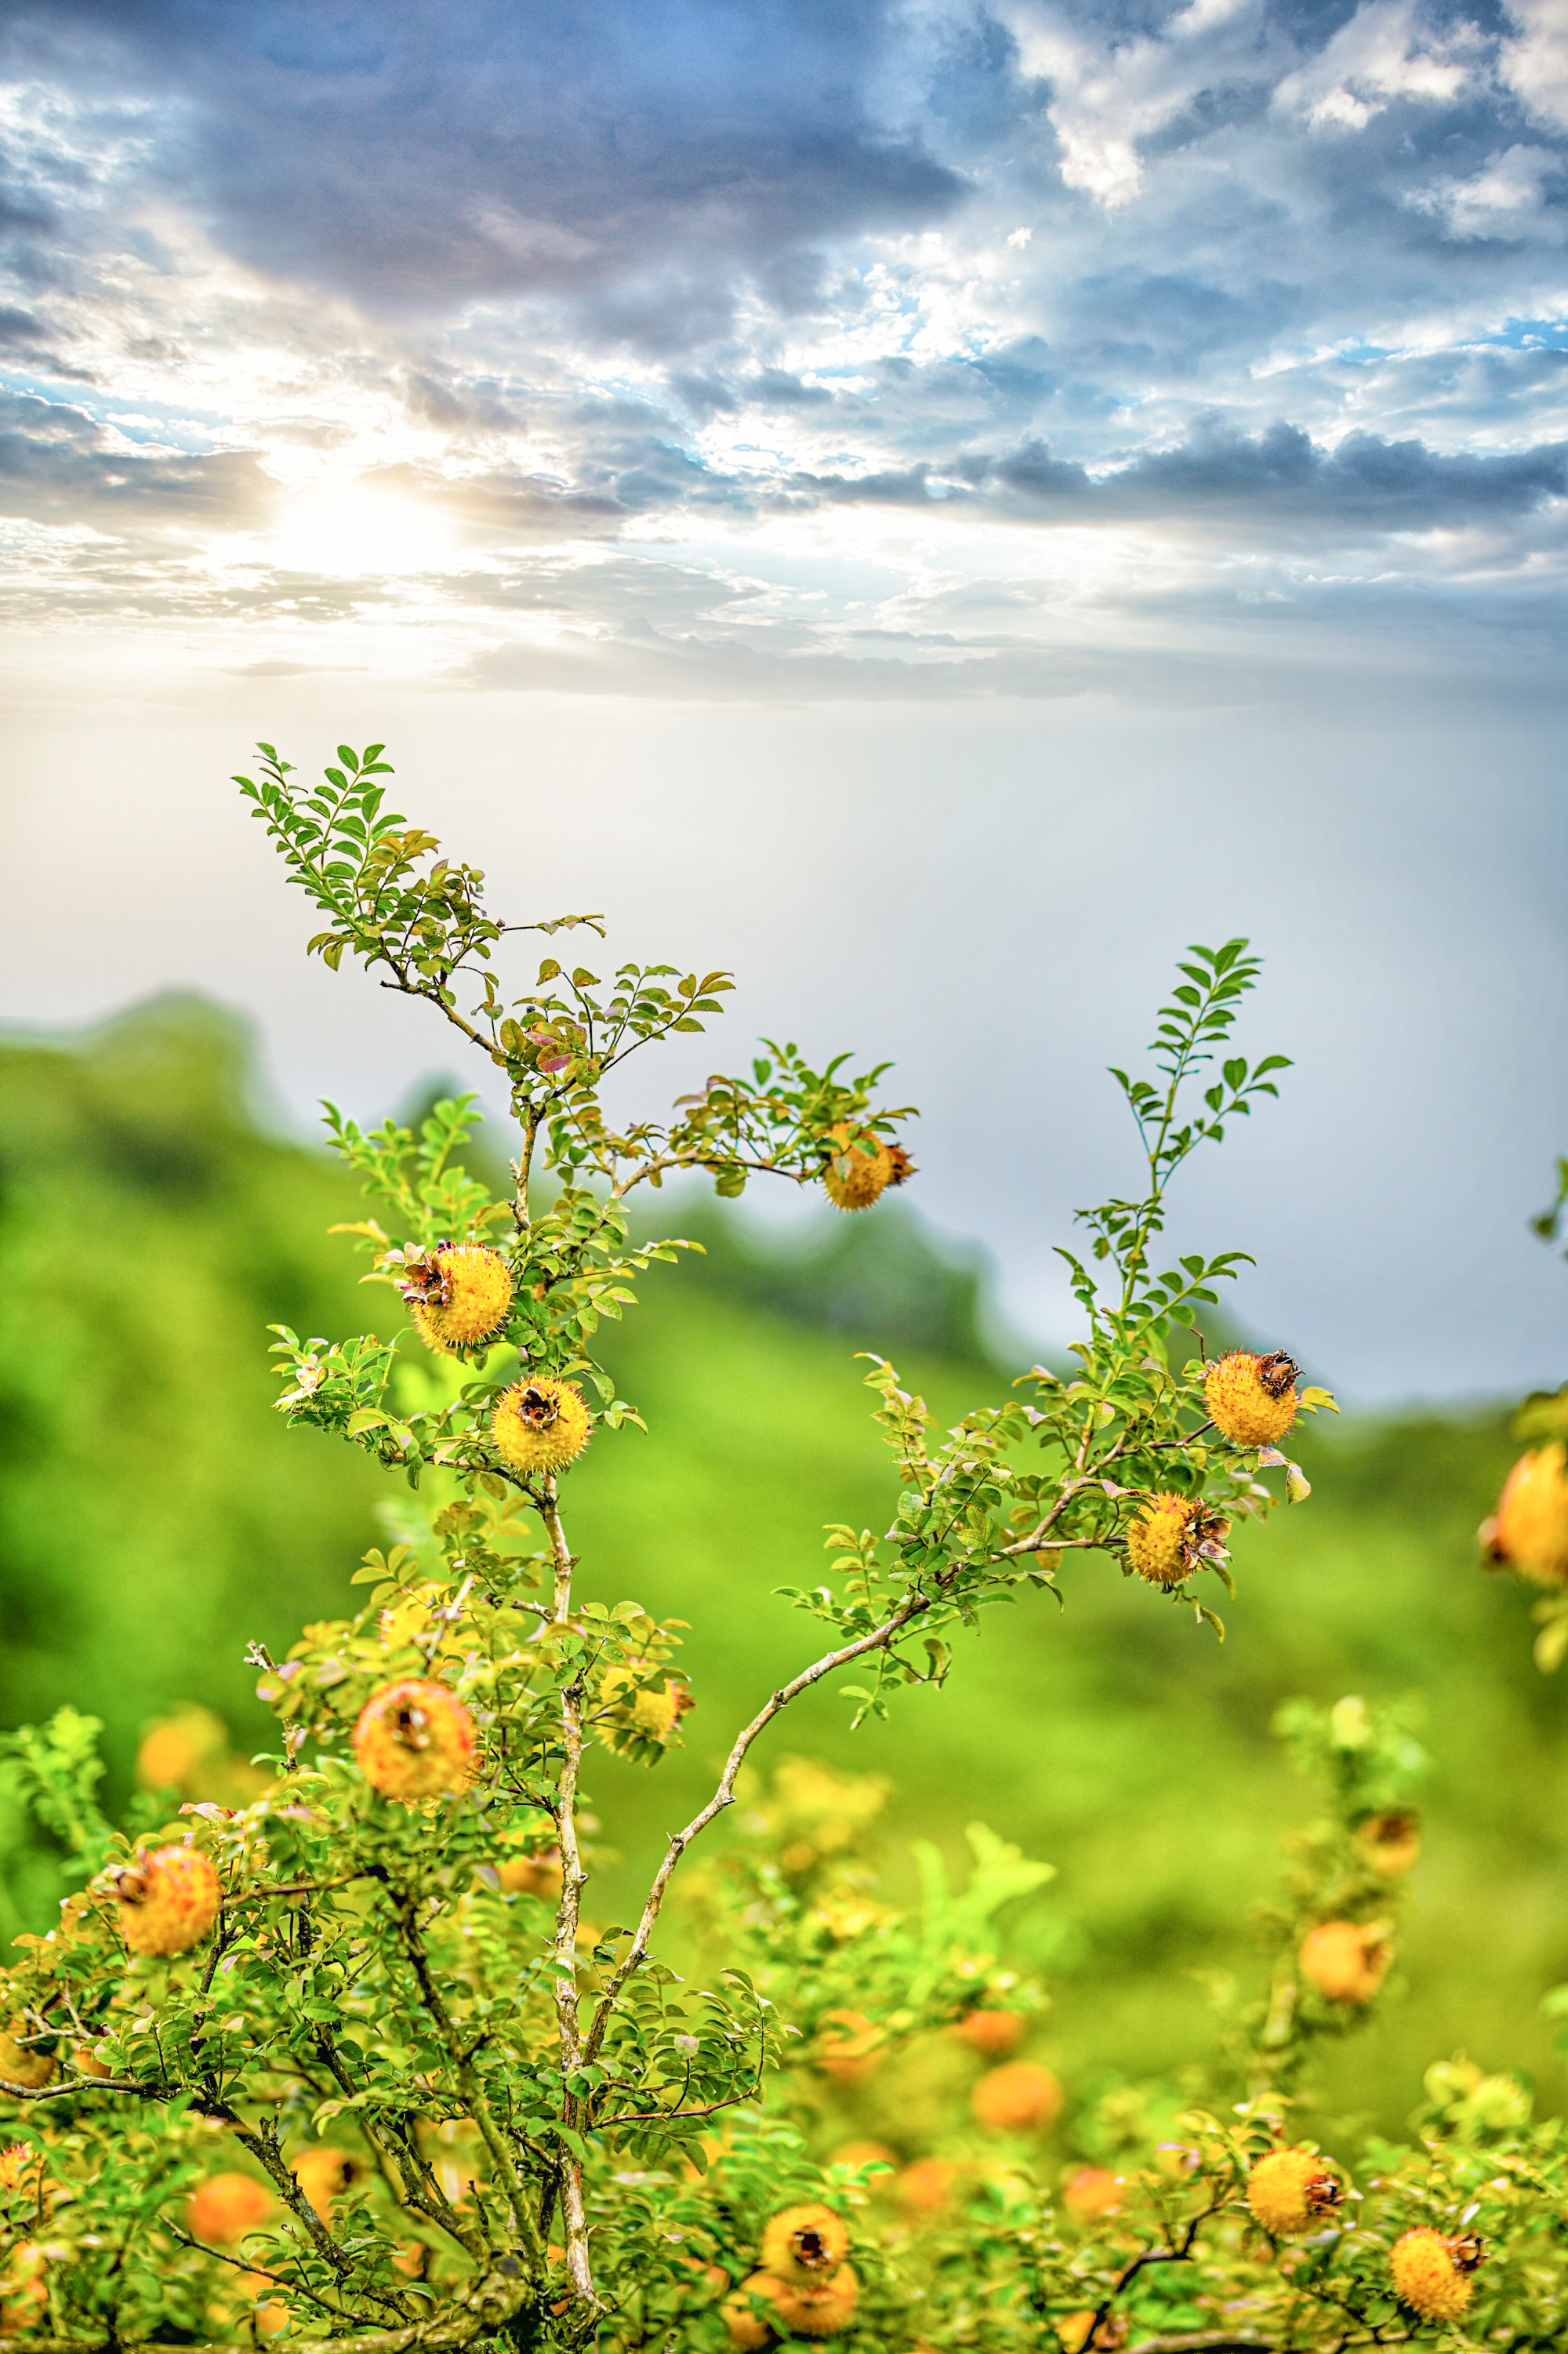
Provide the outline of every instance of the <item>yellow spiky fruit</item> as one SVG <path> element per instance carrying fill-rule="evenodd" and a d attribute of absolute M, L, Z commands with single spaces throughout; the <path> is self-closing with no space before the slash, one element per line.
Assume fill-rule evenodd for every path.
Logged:
<path fill-rule="evenodd" d="M 859 2278 L 847 2262 L 827 2277 L 806 2283 L 779 2281 L 772 2301 L 784 2327 L 792 2335 L 821 2338 L 838 2334 L 850 2325 L 856 2312 L 859 2296 Z"/>
<path fill-rule="evenodd" d="M 951 2032 L 984 2058 L 1001 2060 L 1015 2050 L 1023 2034 L 1025 2021 L 1022 2014 L 1000 2009 L 979 2008 L 953 2024 Z"/>
<path fill-rule="evenodd" d="M 1355 1837 L 1358 1849 L 1368 1867 L 1382 1878 L 1395 1879 L 1413 1868 L 1419 1857 L 1422 1844 L 1418 1819 L 1411 1809 L 1397 1808 L 1366 1819 L 1356 1827 Z"/>
<path fill-rule="evenodd" d="M 817 2283 L 834 2273 L 848 2255 L 849 2238 L 842 2219 L 820 2201 L 789 2207 L 773 2217 L 765 2227 L 760 2250 L 760 2267 L 779 2280 L 798 2285 Z"/>
<path fill-rule="evenodd" d="M 1126 2200 L 1126 2185 L 1123 2179 L 1105 2168 L 1085 2167 L 1076 2169 L 1063 2186 L 1062 2197 L 1066 2211 L 1081 2223 L 1118 2213 Z"/>
<path fill-rule="evenodd" d="M 1284 1351 L 1266 1355 L 1240 1349 L 1225 1354 L 1209 1368 L 1203 1386 L 1209 1416 L 1223 1436 L 1234 1444 L 1249 1448 L 1277 1445 L 1295 1421 L 1300 1406 L 1296 1389 L 1298 1369 Z"/>
<path fill-rule="evenodd" d="M 429 1797 L 461 1795 L 472 1780 L 479 1755 L 476 1733 L 468 1710 L 446 1686 L 429 1679 L 401 1678 L 373 1693 L 360 1712 L 352 1738 L 356 1762 L 370 1786 L 398 1803 L 411 1805 Z"/>
<path fill-rule="evenodd" d="M 209 1858 L 192 1847 L 172 1846 L 151 1851 L 140 1850 L 131 1865 L 117 1874 L 113 1885 L 117 1922 L 129 1951 L 143 1956 L 170 1957 L 189 1950 L 206 1938 L 217 1919 L 222 1895 L 217 1874 Z"/>
<path fill-rule="evenodd" d="M 209 2244 L 230 2248 L 266 2220 L 275 2204 L 269 2191 L 253 2177 L 231 2170 L 209 2178 L 194 2190 L 187 2207 L 187 2224 L 192 2236 Z"/>
<path fill-rule="evenodd" d="M 1333 1920 L 1316 1925 L 1303 1939 L 1298 1956 L 1300 1971 L 1326 1999 L 1355 2005 L 1366 2004 L 1376 1995 L 1393 1956 L 1386 1924 Z"/>
<path fill-rule="evenodd" d="M 1470 2237 L 1448 2238 L 1429 2228 L 1418 2227 L 1403 2233 L 1391 2251 L 1390 2266 L 1395 2292 L 1404 2303 L 1425 2320 L 1454 2320 L 1465 2311 L 1474 2292 L 1472 2274 L 1485 2254 L 1480 2241 Z"/>
<path fill-rule="evenodd" d="M 1217 1555 L 1229 1525 L 1211 1512 L 1202 1500 L 1161 1490 L 1142 1506 L 1125 1532 L 1130 1566 L 1148 1583 L 1168 1589 L 1181 1584 L 1200 1566 L 1206 1555 Z"/>
<path fill-rule="evenodd" d="M 0 2081 L 34 2091 L 47 2085 L 57 2073 L 57 2062 L 48 2052 L 24 2047 L 16 2039 L 30 2032 L 26 2020 L 19 2017 L 11 2020 L 8 2030 L 0 2033 Z"/>
<path fill-rule="evenodd" d="M 1013 2062 L 991 2070 L 974 2085 L 970 2098 L 971 2110 L 978 2123 L 991 2130 L 1016 2132 L 1048 2128 L 1060 2113 L 1064 2098 L 1056 2077 L 1044 2066 L 1026 2062 Z"/>
<path fill-rule="evenodd" d="M 361 2179 L 366 2169 L 352 2154 L 328 2145 L 311 2147 L 291 2160 L 291 2172 L 317 2216 L 324 2222 L 329 2221 L 334 2201 Z"/>
<path fill-rule="evenodd" d="M 871 1208 L 887 1188 L 903 1183 L 915 1172 L 906 1149 L 885 1139 L 871 1129 L 854 1130 L 842 1122 L 829 1132 L 832 1149 L 822 1172 L 823 1187 L 835 1206 L 848 1213 Z"/>
<path fill-rule="evenodd" d="M 725 2302 L 722 2309 L 731 2346 L 740 2354 L 757 2354 L 769 2345 L 782 2325 L 772 2318 L 784 2285 L 768 2273 L 753 2273 Z M 768 2309 L 761 2313 L 755 2309 L 754 2299 Z"/>
<path fill-rule="evenodd" d="M 635 1661 L 606 1670 L 599 1681 L 599 1697 L 604 1706 L 612 1708 L 630 1694 L 623 1712 L 638 1733 L 647 1738 L 663 1741 L 673 1732 L 683 1711 L 683 1689 L 669 1680 L 662 1688 L 633 1689 L 652 1672 L 648 1662 Z"/>
<path fill-rule="evenodd" d="M 492 1439 L 497 1454 L 513 1468 L 531 1476 L 561 1471 L 582 1453 L 591 1433 L 591 1416 L 580 1394 L 573 1384 L 547 1376 L 526 1376 L 503 1392 L 496 1405 L 492 1425 Z"/>
<path fill-rule="evenodd" d="M 1253 2165 L 1246 2184 L 1246 2203 L 1255 2220 L 1274 2237 L 1284 2237 L 1301 2232 L 1338 2205 L 1341 2196 L 1340 2186 L 1319 2155 L 1298 2147 L 1269 2152 Z"/>
<path fill-rule="evenodd" d="M 1507 1476 L 1495 1515 L 1481 1526 L 1480 1540 L 1492 1560 L 1543 1585 L 1568 1583 L 1568 1449 L 1559 1441 L 1522 1455 Z"/>
<path fill-rule="evenodd" d="M 505 1324 L 515 1289 L 511 1271 L 499 1253 L 482 1246 L 443 1244 L 408 1264 L 400 1292 L 409 1306 L 416 1328 L 428 1346 L 437 1353 L 450 1354 L 493 1341 Z"/>

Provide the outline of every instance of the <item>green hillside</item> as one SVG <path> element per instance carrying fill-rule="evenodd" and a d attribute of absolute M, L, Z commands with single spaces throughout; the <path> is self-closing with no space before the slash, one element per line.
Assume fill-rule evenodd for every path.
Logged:
<path fill-rule="evenodd" d="M 1245 1913 L 1273 1883 L 1281 1836 L 1307 1808 L 1266 1730 L 1280 1697 L 1423 1691 L 1430 1706 L 1429 1829 L 1404 1958 L 1406 1989 L 1375 2038 L 1344 2045 L 1334 2062 L 1334 2101 L 1397 2126 L 1431 2058 L 1464 2046 L 1489 2066 L 1523 2065 L 1555 2106 L 1568 2092 L 1536 2013 L 1542 1989 L 1568 1977 L 1568 1689 L 1530 1664 L 1527 1598 L 1477 1569 L 1473 1531 L 1512 1453 L 1504 1416 L 1332 1428 L 1308 1446 L 1314 1499 L 1242 1540 L 1226 1646 L 1096 1561 L 1069 1563 L 1065 1616 L 1046 1596 L 1025 1602 L 962 1649 L 946 1693 L 910 1693 L 889 1723 L 847 1734 L 848 1707 L 829 1694 L 806 1703 L 777 1744 L 889 1773 L 899 1787 L 893 1840 L 926 1832 L 954 1847 L 976 1815 L 1061 1870 L 1029 1933 L 1058 1967 L 1055 2053 L 1075 2084 L 1174 2067 L 1203 2049 L 1208 2030 L 1198 1971 L 1249 1966 Z M 211 1008 L 180 1000 L 142 1010 L 79 1051 L 20 1043 L 0 1047 L 0 1590 L 5 1613 L 0 1711 L 11 1723 L 70 1700 L 103 1717 L 121 1782 L 142 1721 L 177 1698 L 207 1702 L 251 1733 L 247 1639 L 287 1643 L 300 1619 L 340 1614 L 385 1481 L 341 1446 L 284 1432 L 270 1407 L 264 1325 L 336 1333 L 387 1316 L 387 1294 L 356 1289 L 357 1260 L 323 1229 L 355 1204 L 334 1164 L 263 1132 L 250 1108 L 244 1038 Z M 698 1701 L 682 1750 L 652 1775 L 600 1760 L 589 1786 L 627 1860 L 591 1892 L 596 1918 L 623 1918 L 635 1869 L 705 1788 L 736 1723 L 810 1648 L 810 1631 L 772 1592 L 813 1580 L 827 1520 L 885 1526 L 892 1496 L 853 1347 L 882 1345 L 946 1420 L 995 1389 L 977 1328 L 977 1274 L 937 1257 L 901 1204 L 768 1252 L 689 1196 L 661 1205 L 672 1229 L 707 1236 L 707 1260 L 657 1271 L 608 1351 L 651 1430 L 599 1438 L 567 1489 L 567 1529 L 599 1594 L 694 1621 L 686 1655 Z"/>

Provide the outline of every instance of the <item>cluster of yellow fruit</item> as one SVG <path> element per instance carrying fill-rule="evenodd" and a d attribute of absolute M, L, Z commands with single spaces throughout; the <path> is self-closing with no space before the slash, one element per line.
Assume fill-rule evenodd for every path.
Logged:
<path fill-rule="evenodd" d="M 1227 1353 L 1209 1368 L 1204 1384 L 1205 1403 L 1213 1426 L 1233 1444 L 1250 1448 L 1275 1447 L 1295 1422 L 1300 1404 L 1296 1386 L 1299 1370 L 1283 1351 L 1266 1355 L 1239 1349 Z M 1168 1589 L 1181 1585 L 1222 1548 L 1229 1527 L 1202 1500 L 1168 1490 L 1157 1493 L 1143 1505 L 1126 1533 L 1128 1559 L 1135 1571 L 1148 1582 Z"/>
<path fill-rule="evenodd" d="M 488 1247 L 441 1243 L 419 1258 L 407 1262 L 400 1290 L 421 1338 L 438 1354 L 451 1356 L 489 1345 L 502 1336 L 514 1296 L 514 1278 L 503 1257 Z M 496 1452 L 510 1467 L 530 1476 L 558 1472 L 581 1454 L 591 1434 L 591 1416 L 576 1385 L 549 1376 L 527 1374 L 503 1392 L 493 1414 L 491 1436 Z"/>
<path fill-rule="evenodd" d="M 1484 2244 L 1473 2235 L 1446 2236 L 1425 2226 L 1404 2232 L 1390 2250 L 1390 2273 L 1394 2292 L 1405 2306 L 1425 2320 L 1454 2320 L 1465 2311 L 1473 2292 L 1473 2275 L 1485 2255 Z M 1309 2230 L 1340 2206 L 1344 2194 L 1339 2179 L 1317 2152 L 1297 2147 L 1269 2152 L 1251 2167 L 1246 2186 L 1247 2205 L 1255 2221 L 1273 2238 L 1291 2237 Z"/>
<path fill-rule="evenodd" d="M 1568 1585 L 1568 1450 L 1559 1442 L 1525 1453 L 1512 1468 L 1501 1490 L 1496 1513 L 1482 1523 L 1478 1539 L 1491 1561 L 1544 1585 Z"/>
<path fill-rule="evenodd" d="M 791 2207 L 772 2219 L 763 2231 L 759 2266 L 725 2303 L 724 2312 L 732 2345 L 745 2354 L 754 2354 L 780 2334 L 826 2338 L 844 2329 L 854 2317 L 859 2300 L 859 2280 L 848 2260 L 848 2233 L 842 2220 L 827 2206 L 812 2203 Z"/>

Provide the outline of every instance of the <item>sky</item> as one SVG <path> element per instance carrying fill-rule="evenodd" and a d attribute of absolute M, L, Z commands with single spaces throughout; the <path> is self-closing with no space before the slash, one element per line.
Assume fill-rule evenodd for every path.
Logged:
<path fill-rule="evenodd" d="M 314 764 L 344 737 L 391 741 L 402 796 L 533 916 L 583 899 L 615 915 L 619 948 L 741 972 L 724 1061 L 757 1030 L 895 1057 L 916 1101 L 923 1204 L 938 1230 L 988 1248 L 1008 1314 L 1045 1341 L 1068 1329 L 1052 1246 L 1083 1202 L 1131 1181 L 1102 1066 L 1132 1054 L 1182 941 L 1251 933 L 1268 961 L 1255 1044 L 1295 1055 L 1287 1097 L 1191 1181 L 1192 1241 L 1255 1250 L 1239 1310 L 1360 1400 L 1469 1397 L 1561 1379 L 1564 1272 L 1526 1234 L 1568 1135 L 1562 1036 L 1565 529 L 1568 519 L 1568 0 L 1467 6 L 1391 0 L 11 0 L 0 12 L 0 783 L 9 849 L 0 1005 L 14 1024 L 83 1024 L 157 987 L 202 986 L 256 1022 L 282 1115 L 302 1123 L 322 1092 L 373 1116 L 449 1055 L 365 985 L 302 968 L 298 919 L 224 780 L 259 735 Z"/>

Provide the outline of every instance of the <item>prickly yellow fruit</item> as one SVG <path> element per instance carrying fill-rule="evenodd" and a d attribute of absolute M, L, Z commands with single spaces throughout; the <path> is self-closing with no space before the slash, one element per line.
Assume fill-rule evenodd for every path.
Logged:
<path fill-rule="evenodd" d="M 467 1709 L 444 1685 L 429 1680 L 404 1677 L 370 1695 L 355 1725 L 353 1745 L 360 1769 L 372 1787 L 392 1799 L 409 1806 L 428 1797 L 461 1794 L 472 1779 L 477 1755 L 476 1732 Z"/>
<path fill-rule="evenodd" d="M 1119 2212 L 1124 2202 L 1126 2187 L 1123 2180 L 1107 2168 L 1085 2166 L 1077 2169 L 1065 2183 L 1062 2193 L 1063 2202 L 1068 2212 L 1082 2223 Z"/>
<path fill-rule="evenodd" d="M 542 1897 L 552 1903 L 559 1899 L 563 1883 L 563 1865 L 559 1849 L 553 1847 L 536 1854 L 507 1853 L 504 1861 L 498 1861 L 496 1868 L 500 1890 L 505 1893 L 524 1893 Z"/>
<path fill-rule="evenodd" d="M 830 1132 L 832 1150 L 823 1169 L 823 1183 L 830 1199 L 842 1210 L 853 1212 L 870 1208 L 888 1187 L 902 1183 L 914 1171 L 906 1149 L 869 1130 L 852 1131 L 848 1124 L 840 1124 Z"/>
<path fill-rule="evenodd" d="M 760 2250 L 761 2268 L 781 2281 L 800 2285 L 818 2282 L 836 2271 L 848 2253 L 848 2232 L 842 2219 L 833 2211 L 818 2201 L 791 2207 L 774 2216 L 765 2227 Z"/>
<path fill-rule="evenodd" d="M 238 2172 L 223 2172 L 202 2182 L 192 2194 L 187 2210 L 188 2228 L 193 2237 L 210 2244 L 230 2247 L 262 2222 L 273 2209 L 273 2200 L 265 2188 L 251 2177 Z"/>
<path fill-rule="evenodd" d="M 1410 1809 L 1394 1809 L 1364 1819 L 1356 1827 L 1356 1842 L 1364 1861 L 1379 1876 L 1390 1879 L 1401 1876 L 1414 1866 L 1421 1852 L 1421 1839 L 1417 1818 Z"/>
<path fill-rule="evenodd" d="M 24 2048 L 16 2039 L 30 2032 L 27 2021 L 19 2017 L 11 2020 L 8 2031 L 0 2033 L 0 2081 L 29 2089 L 38 2089 L 49 2083 L 57 2073 L 57 2064 L 51 2054 L 34 2048 Z"/>
<path fill-rule="evenodd" d="M 1485 2255 L 1481 2242 L 1472 2237 L 1449 2238 L 1425 2227 L 1404 2232 L 1391 2250 L 1390 2264 L 1394 2288 L 1401 2300 L 1425 2320 L 1453 2320 L 1465 2311 L 1473 2294 L 1473 2273 Z"/>
<path fill-rule="evenodd" d="M 980 2125 L 997 2131 L 1023 2131 L 1048 2127 L 1061 2112 L 1062 2091 L 1053 2073 L 1037 2063 L 1015 2061 L 991 2071 L 974 2085 L 970 2099 L 971 2111 Z"/>
<path fill-rule="evenodd" d="M 1524 1454 L 1510 1471 L 1500 1495 L 1496 1514 L 1482 1525 L 1479 1541 L 1493 1560 L 1541 1583 L 1568 1583 L 1568 1449 L 1558 1442 Z"/>
<path fill-rule="evenodd" d="M 1275 1446 L 1296 1420 L 1299 1404 L 1295 1388 L 1299 1371 L 1287 1353 L 1278 1351 L 1266 1356 L 1239 1349 L 1227 1353 L 1208 1369 L 1204 1387 L 1209 1416 L 1224 1437 L 1244 1447 Z"/>
<path fill-rule="evenodd" d="M 653 1671 L 647 1661 L 634 1661 L 607 1670 L 599 1680 L 599 1693 L 602 1705 L 612 1709 L 625 1700 L 622 1716 L 629 1716 L 635 1731 L 649 1739 L 664 1740 L 674 1729 L 687 1697 L 682 1686 L 668 1680 L 661 1689 L 646 1683 L 645 1679 Z"/>
<path fill-rule="evenodd" d="M 1270 2152 L 1256 2161 L 1250 2170 L 1246 2187 L 1247 2204 L 1255 2221 L 1276 2237 L 1301 2232 L 1338 2205 L 1342 2196 L 1340 2184 L 1319 2154 L 1298 2148 Z"/>
<path fill-rule="evenodd" d="M 793 2335 L 827 2338 L 849 2327 L 858 2306 L 859 2281 L 852 2266 L 846 2262 L 829 2276 L 806 2283 L 779 2281 L 773 2303 L 783 2327 Z"/>
<path fill-rule="evenodd" d="M 408 1265 L 399 1291 L 410 1307 L 415 1326 L 429 1347 L 438 1352 L 450 1354 L 492 1340 L 504 1325 L 514 1295 L 514 1278 L 502 1257 L 486 1247 L 442 1244 Z"/>
<path fill-rule="evenodd" d="M 1366 2004 L 1376 1993 L 1393 1957 L 1385 1923 L 1365 1924 L 1337 1920 L 1318 1925 L 1303 1939 L 1298 1956 L 1301 1972 L 1327 1999 L 1352 2004 Z"/>
<path fill-rule="evenodd" d="M 114 1882 L 115 1911 L 121 1931 L 129 1951 L 145 1956 L 172 1956 L 186 1951 L 205 1939 L 215 1923 L 222 1898 L 218 1879 L 211 1860 L 193 1847 L 171 1846 L 151 1851 L 140 1850 L 131 1865 L 117 1874 Z"/>
<path fill-rule="evenodd" d="M 492 1424 L 492 1439 L 496 1451 L 506 1463 L 526 1474 L 546 1474 L 563 1469 L 584 1450 L 591 1432 L 591 1417 L 580 1393 L 570 1384 L 546 1376 L 527 1376 L 506 1390 L 497 1403 Z"/>
<path fill-rule="evenodd" d="M 895 2185 L 900 2204 L 912 2214 L 926 2215 L 939 2213 L 949 2205 L 959 2169 L 952 2162 L 938 2157 L 927 2157 L 914 2160 L 901 2171 Z"/>
<path fill-rule="evenodd" d="M 323 2221 L 328 2221 L 334 2200 L 359 2180 L 364 2170 L 357 2158 L 339 2148 L 323 2146 L 311 2147 L 290 2161 L 291 2170 L 310 2204 Z"/>
<path fill-rule="evenodd" d="M 1202 1500 L 1162 1490 L 1143 1506 L 1125 1532 L 1128 1558 L 1136 1573 L 1148 1582 L 1166 1588 L 1180 1585 L 1198 1568 L 1205 1558 L 1221 1558 L 1227 1524 L 1211 1513 Z"/>
<path fill-rule="evenodd" d="M 1020 2014 L 1001 2009 L 980 2009 L 970 2012 L 954 2024 L 953 2032 L 972 2050 L 986 2058 L 1001 2059 L 1015 2049 L 1022 2035 L 1025 2022 Z"/>
<path fill-rule="evenodd" d="M 846 2009 L 827 2013 L 827 2030 L 820 2037 L 817 2049 L 817 2064 L 837 2082 L 851 2084 L 862 2082 L 874 2072 L 882 2059 L 879 2031 L 864 2015 Z"/>
<path fill-rule="evenodd" d="M 180 1707 L 173 1716 L 149 1725 L 138 1749 L 135 1768 L 137 1779 L 142 1787 L 152 1790 L 172 1787 L 183 1790 L 206 1766 L 225 1755 L 228 1737 L 222 1721 L 207 1709 L 192 1704 Z"/>
<path fill-rule="evenodd" d="M 767 2273 L 752 2274 L 724 2304 L 723 2311 L 730 2342 L 739 2354 L 757 2354 L 769 2344 L 778 2330 L 771 2317 L 784 2285 Z M 768 2311 L 755 2311 L 753 2300 L 759 2301 Z"/>

